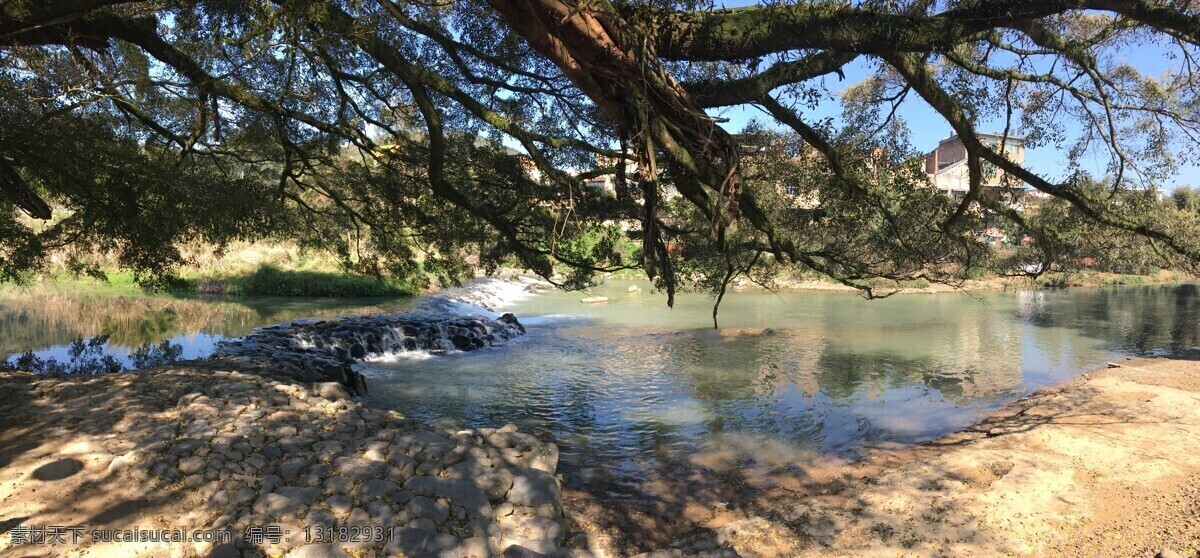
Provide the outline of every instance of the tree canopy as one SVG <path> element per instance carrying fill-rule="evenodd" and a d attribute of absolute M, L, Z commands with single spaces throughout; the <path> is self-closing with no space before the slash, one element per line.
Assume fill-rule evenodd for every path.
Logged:
<path fill-rule="evenodd" d="M 180 259 L 175 243 L 196 238 L 220 244 L 232 239 L 287 236 L 347 251 L 347 230 L 376 255 L 363 263 L 379 273 L 407 273 L 419 266 L 452 279 L 464 273 L 467 253 L 492 266 L 512 259 L 522 266 L 569 286 L 585 286 L 593 273 L 641 267 L 671 299 L 679 286 L 723 289 L 733 277 L 794 267 L 858 286 L 875 277 L 955 282 L 980 265 L 1008 273 L 1038 273 L 1079 255 L 1060 230 L 1063 219 L 1032 219 L 982 184 L 994 170 L 1063 202 L 1062 208 L 1108 235 L 1147 245 L 1164 261 L 1200 261 L 1195 214 L 1134 202 L 1128 192 L 1152 190 L 1195 154 L 1199 132 L 1196 62 L 1200 25 L 1196 3 L 1098 0 L 809 0 L 724 8 L 700 0 L 5 0 L 0 12 L 0 279 L 40 267 L 54 248 L 106 248 L 146 279 L 161 277 Z M 961 200 L 950 200 L 929 186 L 897 105 L 925 103 L 963 140 L 971 187 Z M 978 135 L 991 122 L 1024 136 L 1025 146 L 1060 149 L 1072 163 L 1059 174 L 1036 174 Z M 980 239 L 980 229 L 997 218 L 1034 241 L 1001 256 Z M 1149 77 L 1120 59 L 1133 46 L 1151 46 L 1171 59 L 1176 71 Z M 737 104 L 760 108 L 766 121 L 734 135 L 712 111 Z M 1099 188 L 1077 161 L 1105 159 L 1107 179 Z M 615 198 L 584 186 L 585 179 L 614 175 Z M 835 96 L 842 109 L 838 118 L 823 117 L 816 107 Z M 848 85 L 839 79 L 851 67 L 868 69 L 867 79 Z"/>

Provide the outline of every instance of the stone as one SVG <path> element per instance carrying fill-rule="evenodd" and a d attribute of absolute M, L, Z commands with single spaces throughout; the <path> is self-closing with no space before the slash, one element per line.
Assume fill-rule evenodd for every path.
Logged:
<path fill-rule="evenodd" d="M 280 464 L 278 471 L 279 475 L 284 481 L 291 482 L 297 481 L 300 477 L 303 471 L 310 463 L 306 458 L 296 457 L 287 460 Z"/>
<path fill-rule="evenodd" d="M 500 522 L 502 539 L 518 541 L 524 540 L 551 541 L 556 547 L 561 543 L 564 532 L 562 525 L 557 521 L 546 517 L 513 515 Z"/>
<path fill-rule="evenodd" d="M 319 397 L 332 401 L 336 401 L 349 399 L 349 396 L 340 382 L 320 382 L 313 385 L 313 393 Z"/>
<path fill-rule="evenodd" d="M 537 438 L 529 434 L 518 432 L 502 431 L 498 431 L 487 438 L 488 443 L 498 448 L 512 448 L 524 453 L 532 451 L 543 445 Z"/>
<path fill-rule="evenodd" d="M 449 507 L 425 496 L 417 496 L 409 501 L 405 509 L 411 516 L 419 518 L 423 517 L 432 520 L 436 523 L 443 523 L 448 517 L 449 511 Z"/>
<path fill-rule="evenodd" d="M 513 514 L 515 510 L 515 506 L 510 502 L 502 502 L 495 507 L 494 512 L 496 517 L 505 517 Z"/>
<path fill-rule="evenodd" d="M 348 494 L 354 489 L 354 482 L 349 478 L 338 476 L 326 478 L 323 484 L 325 491 L 332 494 Z"/>
<path fill-rule="evenodd" d="M 448 555 L 458 546 L 458 539 L 451 535 L 440 533 L 433 529 L 413 528 L 406 528 L 398 531 L 383 549 L 384 553 L 389 556 L 397 555 L 429 557 Z"/>
<path fill-rule="evenodd" d="M 241 558 L 242 554 L 233 543 L 224 543 L 213 547 L 207 555 L 208 558 Z"/>
<path fill-rule="evenodd" d="M 358 489 L 358 496 L 360 500 L 366 501 L 383 498 L 398 490 L 397 485 L 390 481 L 382 479 L 374 479 L 362 482 Z"/>
<path fill-rule="evenodd" d="M 314 509 L 309 512 L 305 520 L 306 527 L 319 527 L 327 530 L 332 529 L 337 526 L 337 519 L 335 515 L 328 510 L 320 509 Z"/>
<path fill-rule="evenodd" d="M 677 549 L 662 549 L 644 553 L 637 555 L 632 558 L 682 558 L 683 554 L 681 550 Z"/>
<path fill-rule="evenodd" d="M 330 543 L 328 544 L 310 544 L 299 547 L 286 554 L 286 558 L 351 558 L 349 554 L 342 550 L 337 544 Z"/>
<path fill-rule="evenodd" d="M 356 481 L 364 481 L 384 476 L 384 469 L 385 463 L 361 458 L 351 457 L 340 457 L 334 460 L 334 469 L 340 475 Z"/>
<path fill-rule="evenodd" d="M 411 477 L 404 487 L 415 494 L 435 498 L 445 498 L 465 508 L 469 514 L 490 517 L 492 512 L 491 507 L 486 496 L 482 490 L 472 482 L 464 480 L 423 476 Z"/>
<path fill-rule="evenodd" d="M 421 452 L 443 452 L 448 451 L 456 445 L 448 439 L 432 432 L 424 431 L 416 431 L 416 432 L 401 434 L 396 436 L 393 440 L 393 445 L 416 451 L 409 451 L 407 455 L 411 455 Z"/>
<path fill-rule="evenodd" d="M 332 496 L 325 500 L 326 505 L 330 507 L 335 512 L 344 514 L 350 511 L 353 507 L 353 502 L 349 496 L 340 494 Z"/>
<path fill-rule="evenodd" d="M 513 485 L 507 496 L 509 501 L 516 505 L 533 508 L 538 515 L 557 516 L 561 511 L 560 494 L 557 479 L 548 473 L 540 470 L 527 468 L 514 471 Z"/>
<path fill-rule="evenodd" d="M 388 501 L 378 500 L 370 503 L 367 507 L 367 511 L 371 518 L 381 524 L 386 525 L 391 523 L 396 515 Z"/>
<path fill-rule="evenodd" d="M 490 472 L 479 475 L 475 477 L 473 482 L 482 489 L 489 500 L 494 502 L 503 500 L 509 492 L 512 487 L 514 480 L 514 476 L 512 472 L 506 469 L 492 469 Z"/>
<path fill-rule="evenodd" d="M 544 443 L 528 453 L 524 456 L 524 460 L 527 467 L 540 470 L 551 474 L 555 473 L 559 459 L 559 451 L 556 445 L 552 443 Z"/>
<path fill-rule="evenodd" d="M 321 490 L 317 488 L 287 487 L 279 487 L 275 491 L 260 498 L 253 506 L 254 513 L 272 517 L 285 517 L 295 515 L 303 511 L 316 502 L 321 495 Z"/>
<path fill-rule="evenodd" d="M 550 554 L 537 551 L 520 544 L 511 544 L 505 548 L 501 556 L 504 558 L 551 558 Z M 544 550 L 549 550 L 544 548 Z"/>
<path fill-rule="evenodd" d="M 199 457 L 188 457 L 190 458 L 181 459 L 179 465 L 179 471 L 184 475 L 193 475 L 204 470 L 206 464 L 204 459 Z"/>

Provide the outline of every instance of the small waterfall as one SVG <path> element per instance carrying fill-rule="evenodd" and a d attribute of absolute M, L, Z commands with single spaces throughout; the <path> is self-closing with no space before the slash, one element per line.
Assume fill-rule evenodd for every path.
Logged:
<path fill-rule="evenodd" d="M 362 394 L 366 391 L 365 379 L 350 366 L 355 362 L 393 357 L 410 353 L 441 354 L 454 351 L 471 351 L 499 344 L 525 333 L 525 328 L 512 313 L 499 314 L 493 310 L 530 294 L 538 284 L 530 280 L 511 281 L 485 280 L 461 288 L 449 289 L 427 298 L 416 305 L 420 312 L 366 316 L 350 316 L 331 319 L 302 319 L 257 329 L 252 334 L 240 339 L 221 341 L 212 357 L 270 362 L 272 372 L 304 382 L 337 381 L 347 386 L 353 393 Z"/>

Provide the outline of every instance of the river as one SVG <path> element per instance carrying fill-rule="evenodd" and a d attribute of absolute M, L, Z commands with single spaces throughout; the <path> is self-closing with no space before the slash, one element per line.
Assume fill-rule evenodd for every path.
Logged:
<path fill-rule="evenodd" d="M 644 284 L 631 294 L 628 282 L 613 282 L 592 293 L 609 297 L 607 304 L 580 304 L 580 293 L 548 292 L 505 303 L 501 309 L 518 314 L 529 334 L 496 348 L 437 356 L 421 353 L 357 365 L 372 382 L 368 401 L 426 421 L 449 421 L 462 426 L 498 426 L 509 422 L 556 441 L 562 450 L 560 469 L 570 487 L 586 487 L 612 498 L 653 499 L 656 487 L 696 470 L 780 470 L 812 458 L 853 457 L 868 447 L 918 443 L 969 425 L 988 412 L 1035 389 L 1067 379 L 1125 355 L 1155 355 L 1200 345 L 1200 295 L 1193 284 L 970 294 L 906 295 L 873 301 L 837 292 L 733 293 L 721 305 L 721 330 L 711 328 L 711 298 L 701 295 L 680 295 L 673 310 Z M 245 335 L 254 327 L 309 316 L 376 313 L 411 308 L 412 300 L 184 299 L 90 291 L 5 291 L 0 296 L 0 356 L 33 350 L 43 357 L 65 358 L 72 338 L 109 334 L 106 350 L 126 361 L 137 346 L 167 339 L 183 347 L 182 359 L 205 356 L 221 338 Z"/>

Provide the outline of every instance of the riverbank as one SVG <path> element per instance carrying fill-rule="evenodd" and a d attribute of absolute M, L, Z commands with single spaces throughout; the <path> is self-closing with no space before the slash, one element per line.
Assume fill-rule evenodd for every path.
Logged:
<path fill-rule="evenodd" d="M 932 294 L 956 292 L 978 292 L 1077 287 L 1106 287 L 1130 285 L 1172 284 L 1197 279 L 1193 276 L 1170 270 L 1163 270 L 1151 275 L 1132 275 L 1087 271 L 1070 273 L 1060 272 L 1049 273 L 1038 278 L 989 276 L 984 278 L 964 280 L 961 284 L 931 283 L 921 280 L 899 282 L 886 280 L 877 280 L 870 282 L 878 294 L 893 292 L 897 294 Z M 827 279 L 804 277 L 782 277 L 775 280 L 773 287 L 781 291 L 829 291 L 860 292 L 856 288 Z M 734 290 L 753 290 L 761 288 L 743 279 L 733 285 Z"/>
<path fill-rule="evenodd" d="M 558 448 L 512 427 L 461 430 L 435 427 L 356 402 L 336 383 L 303 384 L 273 378 L 245 362 L 213 360 L 100 376 L 36 376 L 24 373 L 0 373 L 0 535 L 0 556 L 322 556 L 490 556 L 514 546 L 553 553 L 563 538 L 563 520 L 556 469 Z M 204 540 L 122 542 L 137 529 Z M 250 527 L 262 527 L 267 537 L 257 541 Z M 19 542 L 38 537 L 44 544 Z"/>
<path fill-rule="evenodd" d="M 1195 359 L 1133 359 L 1063 384 L 1035 392 L 968 429 L 919 446 L 874 450 L 856 463 L 819 462 L 759 475 L 729 469 L 699 488 L 664 492 L 658 512 L 603 507 L 579 492 L 567 492 L 568 515 L 576 525 L 617 551 L 633 552 L 620 533 L 649 540 L 651 546 L 677 548 L 683 553 L 728 546 L 744 556 L 1117 556 L 1176 557 L 1200 555 L 1200 357 Z M 693 477 L 681 476 L 681 483 L 696 483 Z"/>
<path fill-rule="evenodd" d="M 726 556 L 936 556 L 940 555 L 1193 556 L 1200 545 L 1200 360 L 1136 359 L 1033 394 L 966 430 L 917 447 L 875 450 L 856 463 L 821 462 L 756 476 L 732 469 L 721 478 L 723 486 L 696 492 L 670 491 L 681 499 L 662 507 L 662 515 L 621 514 L 618 508 L 595 509 L 583 495 L 567 491 L 564 516 L 554 472 L 558 448 L 509 428 L 451 431 L 358 404 L 333 383 L 309 386 L 223 369 L 221 362 L 90 377 L 42 377 L 6 372 L 0 383 L 0 556 L 335 556 L 408 555 L 491 556 L 513 544 L 566 556 L 629 555 L 654 546 L 675 555 Z M 132 529 L 229 529 L 234 542 L 92 542 L 93 532 Z M 25 527 L 81 527 L 86 539 L 78 543 L 12 544 Z M 306 529 L 359 527 L 368 539 L 356 543 L 305 545 Z M 247 526 L 277 527 L 298 535 L 256 545 L 243 539 Z"/>

